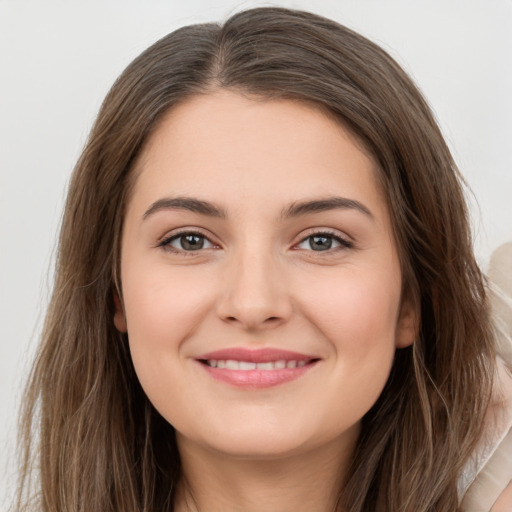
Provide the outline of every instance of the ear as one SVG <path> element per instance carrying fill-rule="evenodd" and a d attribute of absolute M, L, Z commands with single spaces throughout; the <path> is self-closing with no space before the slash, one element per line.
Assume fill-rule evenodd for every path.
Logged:
<path fill-rule="evenodd" d="M 419 311 L 413 300 L 405 299 L 402 302 L 397 323 L 395 344 L 397 348 L 404 348 L 411 345 L 417 337 L 419 332 Z"/>
<path fill-rule="evenodd" d="M 127 333 L 127 325 L 125 313 L 124 308 L 117 292 L 118 291 L 114 291 L 114 301 L 115 307 L 114 320 L 114 324 L 118 331 L 122 333 Z"/>

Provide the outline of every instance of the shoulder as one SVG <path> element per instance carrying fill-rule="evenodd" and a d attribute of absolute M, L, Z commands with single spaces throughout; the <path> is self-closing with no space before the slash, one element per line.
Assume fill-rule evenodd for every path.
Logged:
<path fill-rule="evenodd" d="M 474 456 L 469 462 L 461 479 L 463 499 L 461 508 L 465 512 L 512 512 L 512 375 L 501 358 L 498 362 L 498 375 L 495 398 L 489 413 L 489 431 L 483 443 L 478 448 Z"/>
<path fill-rule="evenodd" d="M 512 479 L 506 488 L 500 495 L 497 500 L 492 507 L 491 512 L 508 512 L 512 511 Z"/>

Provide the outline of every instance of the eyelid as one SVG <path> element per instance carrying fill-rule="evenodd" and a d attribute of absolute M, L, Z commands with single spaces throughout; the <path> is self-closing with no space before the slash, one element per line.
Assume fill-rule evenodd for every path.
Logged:
<path fill-rule="evenodd" d="M 202 228 L 194 227 L 186 227 L 167 233 L 158 240 L 155 246 L 175 253 L 193 256 L 197 256 L 206 249 L 220 248 L 220 244 L 213 241 L 211 235 L 205 233 Z M 302 233 L 300 239 L 292 245 L 292 250 L 303 250 L 309 252 L 332 254 L 338 250 L 349 249 L 354 247 L 354 243 L 349 236 L 331 228 L 312 228 Z M 195 251 L 189 251 L 173 247 L 170 243 L 175 240 L 184 235 L 197 235 L 202 237 L 210 243 L 212 247 L 202 248 Z M 338 247 L 331 248 L 324 251 L 317 251 L 305 249 L 299 249 L 297 246 L 308 240 L 309 238 L 322 235 L 333 238 L 340 244 Z"/>
<path fill-rule="evenodd" d="M 324 253 L 332 253 L 338 250 L 349 249 L 354 247 L 354 243 L 350 237 L 335 230 L 328 228 L 312 228 L 306 234 L 302 233 L 299 241 L 292 246 L 296 250 L 304 250 L 309 252 Z M 330 237 L 337 241 L 341 245 L 337 247 L 323 251 L 316 251 L 304 249 L 297 249 L 297 246 L 308 240 L 310 238 L 316 236 L 322 236 L 322 235 Z"/>
<path fill-rule="evenodd" d="M 185 228 L 181 228 L 166 234 L 158 240 L 155 246 L 174 253 L 193 256 L 198 255 L 206 249 L 219 248 L 219 244 L 213 241 L 211 236 L 204 233 L 204 232 L 201 228 L 193 227 L 187 227 Z M 188 251 L 176 248 L 171 245 L 171 242 L 185 235 L 197 235 L 208 241 L 213 246 L 203 249 L 199 249 L 195 251 Z"/>

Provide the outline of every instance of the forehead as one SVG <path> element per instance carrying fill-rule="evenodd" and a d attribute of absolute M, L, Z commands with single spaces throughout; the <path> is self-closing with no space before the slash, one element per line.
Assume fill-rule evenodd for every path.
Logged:
<path fill-rule="evenodd" d="M 215 195 L 217 199 L 230 203 L 254 200 L 264 201 L 268 207 L 275 202 L 291 202 L 302 196 L 325 196 L 341 193 L 372 196 L 372 200 L 383 201 L 377 177 L 379 171 L 373 159 L 360 141 L 339 122 L 312 103 L 292 100 L 272 100 L 244 96 L 227 90 L 220 90 L 209 94 L 194 96 L 172 108 L 161 120 L 147 142 L 135 165 L 135 194 L 147 196 L 146 201 L 155 200 L 155 196 L 170 193 L 176 194 Z"/>

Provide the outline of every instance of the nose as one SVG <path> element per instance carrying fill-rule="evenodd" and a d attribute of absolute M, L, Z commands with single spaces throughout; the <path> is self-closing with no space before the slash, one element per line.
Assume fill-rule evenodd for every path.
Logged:
<path fill-rule="evenodd" d="M 225 273 L 225 277 L 217 306 L 217 314 L 224 321 L 251 331 L 265 330 L 279 326 L 288 321 L 292 313 L 292 302 L 290 298 L 290 291 L 283 270 L 277 257 L 267 254 L 244 251 L 231 261 Z"/>

